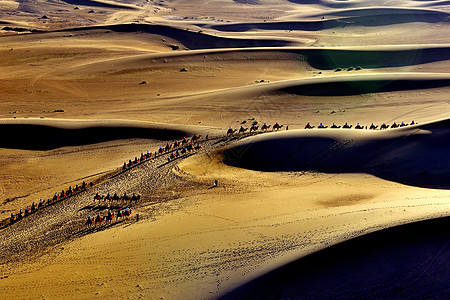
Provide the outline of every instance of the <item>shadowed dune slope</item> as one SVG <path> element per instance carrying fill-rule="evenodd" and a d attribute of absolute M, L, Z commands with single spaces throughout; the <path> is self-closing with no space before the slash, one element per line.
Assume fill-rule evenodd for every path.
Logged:
<path fill-rule="evenodd" d="M 291 94 L 310 96 L 338 96 L 357 95 L 371 93 L 391 92 L 396 91 L 409 90 L 426 89 L 450 86 L 450 79 L 425 80 L 401 79 L 393 81 L 383 79 L 376 80 L 364 80 L 342 81 L 307 84 L 289 87 L 279 90 Z"/>
<path fill-rule="evenodd" d="M 63 0 L 61 1 L 72 5 L 86 6 L 102 8 L 119 9 L 133 10 L 134 8 L 129 6 L 117 4 L 116 3 L 114 4 L 100 1 L 88 0 Z"/>
<path fill-rule="evenodd" d="M 229 48 L 252 47 L 280 47 L 289 45 L 291 43 L 283 40 L 259 39 L 243 39 L 219 37 L 199 32 L 195 32 L 174 27 L 159 25 L 135 24 L 123 24 L 119 25 L 109 25 L 101 26 L 81 27 L 63 30 L 58 32 L 70 32 L 90 30 L 109 30 L 117 32 L 141 32 L 164 36 L 177 40 L 189 49 Z"/>
<path fill-rule="evenodd" d="M 357 8 L 349 8 L 345 9 L 333 10 L 319 14 L 315 14 L 312 16 L 337 16 L 335 17 L 344 16 L 369 16 L 390 15 L 394 16 L 403 15 L 407 15 L 412 16 L 418 19 L 422 16 L 427 15 L 432 15 L 441 13 L 440 11 L 432 9 L 416 8 L 394 7 L 368 7 L 365 5 Z"/>
<path fill-rule="evenodd" d="M 351 298 L 378 299 L 422 299 L 426 298 L 435 299 L 448 299 L 450 287 L 448 279 L 450 262 L 449 257 L 449 242 L 448 229 L 450 217 L 439 219 L 423 221 L 387 229 L 362 236 L 315 253 L 284 266 L 260 277 L 227 294 L 220 299 L 333 299 Z"/>
<path fill-rule="evenodd" d="M 350 129 L 324 129 L 302 130 L 275 133 L 248 138 L 230 148 L 224 150 L 224 162 L 229 165 L 261 171 L 315 171 L 329 173 L 368 173 L 389 180 L 405 184 L 422 187 L 450 189 L 450 123 L 450 118 L 442 121 L 382 131 L 374 131 Z"/>
<path fill-rule="evenodd" d="M 189 59 L 193 61 L 198 60 L 205 60 L 205 55 L 213 55 L 220 58 L 223 61 L 236 61 L 242 59 L 247 59 L 247 55 L 251 55 L 253 60 L 266 60 L 264 61 L 289 59 L 297 61 L 304 61 L 313 68 L 321 70 L 333 70 L 339 68 L 360 67 L 364 69 L 370 69 L 394 67 L 402 67 L 450 60 L 450 46 L 423 47 L 419 46 L 410 46 L 408 47 L 373 47 L 366 49 L 349 49 L 286 47 L 260 47 L 239 49 L 235 48 L 208 49 L 188 51 L 176 51 L 161 53 L 142 54 L 131 57 L 113 59 L 106 61 L 92 63 L 88 65 L 77 66 L 74 71 L 90 72 L 94 73 L 99 72 L 111 72 L 125 70 L 132 68 L 138 68 L 144 66 L 155 66 L 155 59 L 160 59 L 159 63 L 163 65 L 163 58 L 169 58 L 183 62 Z M 435 86 L 448 85 L 444 82 L 436 82 Z M 283 53 L 288 55 L 282 57 L 277 53 Z M 424 82 L 421 84 L 433 86 L 434 85 Z M 337 74 L 349 74 L 345 71 Z"/>
<path fill-rule="evenodd" d="M 66 122 L 61 124 L 41 123 L 33 122 L 35 123 L 0 123 L 0 129 L 2 133 L 2 138 L 0 141 L 0 148 L 32 150 L 49 150 L 67 146 L 77 146 L 130 138 L 143 138 L 161 140 L 167 140 L 178 139 L 190 135 L 188 132 L 169 128 L 159 128 L 156 126 L 146 125 L 126 124 L 106 122 L 84 123 L 74 123 Z"/>
<path fill-rule="evenodd" d="M 317 31 L 336 28 L 342 28 L 350 26 L 356 26 L 373 27 L 393 25 L 417 22 L 428 23 L 433 23 L 446 22 L 450 21 L 448 13 L 436 11 L 424 11 L 424 13 L 416 13 L 412 14 L 402 13 L 398 14 L 396 11 L 374 16 L 373 15 L 349 17 L 329 20 L 305 21 L 275 22 L 240 23 L 219 25 L 204 26 L 218 31 L 239 32 L 244 32 L 252 30 L 290 30 L 313 31 Z"/>
<path fill-rule="evenodd" d="M 397 67 L 422 64 L 438 61 L 450 60 L 450 48 L 447 46 L 439 46 L 437 47 L 412 48 L 410 49 L 406 48 L 392 49 L 382 48 L 374 50 L 366 49 L 368 50 L 360 49 L 356 50 L 344 49 L 306 49 L 299 51 L 302 55 L 306 56 L 309 64 L 313 67 L 319 69 L 331 69 L 361 66 L 367 68 Z"/>

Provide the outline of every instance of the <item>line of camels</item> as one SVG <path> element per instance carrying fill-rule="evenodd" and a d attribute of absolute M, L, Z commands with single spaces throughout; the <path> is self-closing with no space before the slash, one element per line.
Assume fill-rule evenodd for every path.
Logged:
<path fill-rule="evenodd" d="M 392 128 L 404 127 L 409 125 L 413 125 L 417 124 L 414 120 L 409 124 L 403 122 L 399 123 L 394 122 L 393 124 L 389 125 L 385 123 L 379 126 L 380 125 L 375 125 L 372 122 L 370 126 L 364 126 L 359 123 L 356 124 L 355 129 L 364 129 L 375 130 L 379 128 L 381 130 Z M 349 129 L 354 125 L 350 125 L 346 122 L 342 127 L 343 129 Z M 316 127 L 314 125 L 310 125 L 308 122 L 304 129 L 311 129 Z M 320 129 L 324 129 L 329 127 L 328 126 L 324 125 L 322 124 L 324 123 L 320 123 L 320 125 L 316 128 Z M 331 128 L 341 128 L 341 127 L 340 125 L 336 125 L 334 122 L 330 127 Z"/>
<path fill-rule="evenodd" d="M 227 136 L 231 136 L 236 133 L 241 134 L 248 132 L 250 133 L 255 132 L 265 132 L 269 131 L 272 126 L 272 132 L 273 131 L 277 131 L 281 130 L 284 126 L 277 123 L 276 122 L 273 126 L 264 123 L 260 130 L 258 125 L 254 124 L 249 128 L 245 128 L 241 125 L 239 129 L 234 129 L 229 127 L 227 131 Z M 385 123 L 379 126 L 373 123 L 369 126 L 364 126 L 357 123 L 354 128 L 357 129 L 364 129 L 375 130 L 379 128 L 381 130 L 391 128 L 405 127 L 405 126 L 418 124 L 413 121 L 409 124 L 404 122 L 398 123 L 394 122 L 393 124 L 389 125 Z M 317 127 L 319 129 L 331 128 L 335 129 L 340 128 L 347 129 L 351 129 L 354 125 L 349 125 L 347 122 L 343 125 L 337 125 L 334 123 L 329 127 L 321 122 Z M 312 125 L 308 122 L 304 128 L 307 129 L 311 129 L 316 128 L 316 126 Z M 288 126 L 286 126 L 286 130 L 288 130 Z"/>
<path fill-rule="evenodd" d="M 284 125 L 279 125 L 281 124 L 276 123 L 272 126 L 271 125 L 267 125 L 265 122 L 261 127 L 261 129 L 258 128 L 260 127 L 258 126 L 260 125 L 252 124 L 250 128 L 245 128 L 242 126 L 238 129 L 236 129 L 228 128 L 227 132 L 227 136 L 230 136 L 237 132 L 240 134 L 243 133 L 247 132 L 247 129 L 250 133 L 253 132 L 259 132 L 257 131 L 260 130 L 260 132 L 264 132 L 269 131 L 271 127 L 272 127 L 272 131 L 277 131 L 284 127 Z"/>
<path fill-rule="evenodd" d="M 160 146 L 158 150 L 154 152 L 154 156 L 148 150 L 146 154 L 141 153 L 140 158 L 136 157 L 134 159 L 124 163 L 121 169 L 113 171 L 114 175 L 124 172 L 135 166 L 153 158 L 159 157 L 170 153 L 168 157 L 169 161 L 177 157 L 201 148 L 200 143 L 201 135 L 194 134 L 191 138 L 184 138 L 180 140 L 177 140 L 172 144 L 167 143 L 164 147 Z M 94 183 L 90 181 L 89 185 L 84 181 L 79 185 L 77 184 L 73 189 L 71 185 L 67 190 L 63 190 L 60 192 L 54 193 L 52 197 L 45 200 L 40 199 L 39 203 L 33 202 L 31 206 L 28 206 L 24 209 L 20 209 L 18 213 L 11 213 L 9 220 L 9 225 L 11 225 L 46 207 L 85 191 L 89 188 L 93 187 Z M 94 200 L 104 200 L 128 202 L 139 201 L 141 196 L 134 193 L 130 196 L 124 195 L 119 197 L 118 194 L 102 196 L 97 193 L 94 197 Z M 129 212 L 127 210 L 122 213 L 125 215 Z M 120 215 L 119 211 L 116 216 Z M 101 216 L 99 220 L 103 220 Z"/>

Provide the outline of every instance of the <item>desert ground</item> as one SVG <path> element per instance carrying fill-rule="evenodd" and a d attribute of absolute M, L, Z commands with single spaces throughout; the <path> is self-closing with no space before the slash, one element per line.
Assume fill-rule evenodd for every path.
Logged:
<path fill-rule="evenodd" d="M 209 1 L 157 0 L 78 0 L 44 1 L 0 0 L 0 299 L 252 299 L 421 298 L 444 299 L 450 297 L 448 227 L 450 208 L 450 9 L 449 1 L 387 0 L 213 0 Z M 195 149 L 170 159 L 179 147 L 156 155 L 160 146 L 201 135 L 198 142 L 186 143 Z M 87 217 L 121 211 L 131 207 L 131 216 L 88 226 Z M 42 199 L 45 205 L 12 225 L 9 218 Z M 57 193 L 84 182 L 93 184 L 69 197 L 48 201 Z M 141 195 L 138 201 L 94 200 L 97 194 Z M 247 131 L 227 134 L 229 128 L 236 130 L 243 126 Z M 272 125 L 268 130 L 261 130 L 263 124 Z M 139 162 L 122 168 L 136 158 Z M 408 125 L 391 128 L 392 123 Z M 284 126 L 273 131 L 275 123 Z M 250 132 L 253 123 L 259 129 Z M 352 128 L 341 128 L 347 122 Z M 384 122 L 389 128 L 379 129 Z"/>

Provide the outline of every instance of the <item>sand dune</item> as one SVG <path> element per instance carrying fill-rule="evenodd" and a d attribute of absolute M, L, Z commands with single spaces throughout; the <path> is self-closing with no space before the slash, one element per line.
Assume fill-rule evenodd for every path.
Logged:
<path fill-rule="evenodd" d="M 448 253 L 448 235 L 449 217 L 440 219 L 418 222 L 387 229 L 350 240 L 318 252 L 293 262 L 260 277 L 225 295 L 218 299 L 246 299 L 313 298 L 327 299 L 346 298 L 444 298 L 448 297 L 447 280 L 449 260 Z"/>
<path fill-rule="evenodd" d="M 411 185 L 433 188 L 450 188 L 450 175 L 449 171 L 450 161 L 448 154 L 450 150 L 450 119 L 442 121 L 390 130 L 382 131 L 364 131 L 339 129 L 313 130 L 305 130 L 277 133 L 250 138 L 231 148 L 224 151 L 224 162 L 231 165 L 255 170 L 268 171 L 313 171 L 329 173 L 366 173 L 375 175 L 385 179 Z"/>
<path fill-rule="evenodd" d="M 448 87 L 450 84 L 450 76 L 445 73 L 438 74 L 416 73 L 365 73 L 367 74 L 347 75 L 340 75 L 309 78 L 305 78 L 272 82 L 261 85 L 246 86 L 202 93 L 197 95 L 223 95 L 240 95 L 244 99 L 253 98 L 258 95 L 263 94 L 276 94 L 285 93 L 298 95 L 315 96 L 336 96 L 355 95 L 371 93 L 421 89 L 429 89 L 443 87 Z"/>
<path fill-rule="evenodd" d="M 117 9 L 136 9 L 135 7 L 124 5 L 119 2 L 119 3 L 112 1 L 108 2 L 108 1 L 85 0 L 61 0 L 64 2 L 72 5 L 85 6 L 102 8 Z"/>
<path fill-rule="evenodd" d="M 132 138 L 142 138 L 158 140 L 167 140 L 180 139 L 193 133 L 186 126 L 184 131 L 179 127 L 172 126 L 153 124 L 145 122 L 107 121 L 79 121 L 37 120 L 27 119 L 29 120 L 0 120 L 0 127 L 5 137 L 0 143 L 0 148 L 20 149 L 29 150 L 49 150 L 69 146 L 77 146 L 86 145 Z"/>
<path fill-rule="evenodd" d="M 361 16 L 335 18 L 330 20 L 303 21 L 279 22 L 244 23 L 216 25 L 206 25 L 205 27 L 220 31 L 243 32 L 254 30 L 289 30 L 316 31 L 353 26 L 373 27 L 395 25 L 415 22 L 428 23 L 448 22 L 449 14 L 444 12 L 424 10 L 414 10 L 412 14 L 410 10 L 402 11 L 405 9 L 395 9 L 387 10 L 365 10 L 366 14 L 360 11 Z"/>
<path fill-rule="evenodd" d="M 428 15 L 447 15 L 447 13 L 438 10 L 418 8 L 397 7 L 393 6 L 379 6 L 369 7 L 365 5 L 363 7 L 326 11 L 322 14 L 312 14 L 312 16 L 321 16 L 325 15 L 330 16 L 366 16 L 370 15 L 374 16 L 387 15 L 408 15 L 411 17 L 416 17 L 419 21 L 421 17 Z"/>
<path fill-rule="evenodd" d="M 410 66 L 450 60 L 450 46 L 441 45 L 432 46 L 411 45 L 398 47 L 388 46 L 346 47 L 325 48 L 321 47 L 269 47 L 229 48 L 166 52 L 160 53 L 140 54 L 124 58 L 113 58 L 71 68 L 74 72 L 79 71 L 87 73 L 117 72 L 128 69 L 150 67 L 167 64 L 163 59 L 172 59 L 171 63 L 175 62 L 184 63 L 198 60 L 205 61 L 207 55 L 212 55 L 222 62 L 227 61 L 246 60 L 250 58 L 254 60 L 275 61 L 290 59 L 294 61 L 303 61 L 313 68 L 321 70 L 333 70 L 339 68 L 359 67 L 367 69 Z M 285 58 L 280 57 L 279 53 L 291 54 Z"/>
<path fill-rule="evenodd" d="M 62 30 L 65 32 L 72 32 L 88 30 L 111 30 L 117 32 L 144 32 L 159 35 L 177 40 L 188 49 L 202 49 L 236 47 L 243 47 L 286 46 L 290 43 L 282 40 L 270 39 L 229 38 L 214 36 L 209 34 L 182 29 L 175 27 L 160 25 L 136 24 L 122 24 L 120 25 L 112 25 L 88 27 L 82 27 Z M 181 45 L 178 45 L 181 49 Z"/>

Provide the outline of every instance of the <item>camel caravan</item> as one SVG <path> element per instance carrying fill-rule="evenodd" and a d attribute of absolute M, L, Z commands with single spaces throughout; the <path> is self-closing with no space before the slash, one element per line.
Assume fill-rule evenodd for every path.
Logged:
<path fill-rule="evenodd" d="M 110 210 L 108 212 L 105 216 L 101 216 L 99 212 L 95 218 L 90 216 L 90 215 L 87 217 L 86 224 L 89 227 L 93 226 L 102 225 L 103 223 L 110 224 L 112 224 L 115 218 L 115 222 L 119 221 L 121 219 L 127 219 L 130 217 L 131 213 L 131 209 L 128 207 L 124 210 L 121 209 L 117 210 L 116 214 Z"/>
<path fill-rule="evenodd" d="M 281 124 L 276 123 L 272 126 L 271 125 L 267 125 L 265 122 L 261 127 L 261 129 L 259 129 L 259 125 L 253 124 L 252 124 L 250 128 L 245 128 L 241 125 L 239 129 L 234 129 L 230 127 L 228 128 L 227 132 L 227 136 L 231 136 L 235 133 L 238 132 L 238 134 L 243 134 L 247 132 L 247 131 L 250 133 L 265 132 L 269 131 L 271 127 L 272 127 L 272 131 L 277 131 L 284 127 L 284 125 L 279 125 Z"/>
<path fill-rule="evenodd" d="M 378 129 L 382 130 L 390 128 L 395 128 L 404 127 L 409 125 L 413 125 L 418 124 L 413 120 L 412 122 L 408 124 L 403 122 L 399 123 L 394 122 L 393 124 L 389 125 L 385 123 L 379 126 L 380 125 L 375 125 L 372 122 L 370 126 L 363 126 L 358 123 L 356 124 L 355 129 L 361 129 L 376 130 Z M 346 122 L 343 126 L 337 125 L 334 122 L 330 127 L 330 128 L 334 129 L 339 128 L 347 129 L 351 129 L 353 125 L 350 125 Z M 311 129 L 315 128 L 315 126 L 310 124 L 311 123 L 307 123 L 305 127 L 305 129 Z M 320 123 L 320 125 L 316 128 L 320 129 L 324 129 L 329 127 L 322 123 Z"/>
<path fill-rule="evenodd" d="M 67 190 L 63 190 L 59 193 L 54 193 L 53 198 L 48 198 L 45 202 L 45 200 L 40 199 L 39 203 L 33 202 L 31 206 L 27 206 L 22 212 L 22 208 L 17 214 L 11 213 L 10 220 L 10 224 L 14 224 L 15 222 L 19 221 L 43 208 L 52 204 L 63 200 L 72 196 L 80 193 L 88 188 L 88 185 L 83 181 L 80 185 L 76 184 L 76 185 L 73 189 L 71 185 Z M 92 187 L 94 183 L 90 182 L 89 186 Z"/>
<path fill-rule="evenodd" d="M 141 153 L 140 157 L 135 157 L 134 159 L 124 163 L 120 171 L 123 172 L 138 164 L 153 158 L 170 153 L 168 157 L 169 162 L 188 153 L 201 149 L 200 141 L 201 135 L 194 134 L 191 138 L 184 138 L 171 144 L 167 143 L 164 147 L 160 147 L 154 154 L 148 151 L 145 154 Z M 17 222 L 43 208 L 50 205 L 68 198 L 84 191 L 88 188 L 88 185 L 83 181 L 81 185 L 76 184 L 76 185 L 73 189 L 71 185 L 67 190 L 63 190 L 59 193 L 54 193 L 53 197 L 46 200 L 47 201 L 40 199 L 39 203 L 33 202 L 31 206 L 27 206 L 23 211 L 21 208 L 17 214 L 11 213 L 9 224 L 11 225 Z M 134 194 L 128 197 L 126 193 L 119 197 L 116 192 L 113 196 L 109 193 L 104 196 L 97 194 L 94 196 L 94 200 L 108 200 L 112 202 L 138 202 L 142 196 Z M 129 209 L 121 213 L 118 213 L 117 216 L 126 215 L 132 211 Z M 93 186 L 93 182 L 89 182 L 89 187 L 94 187 Z"/>
<path fill-rule="evenodd" d="M 153 158 L 170 153 L 168 161 L 170 161 L 187 153 L 193 152 L 194 150 L 198 150 L 201 148 L 200 141 L 201 135 L 194 134 L 190 139 L 185 137 L 181 140 L 176 140 L 171 144 L 168 143 L 164 146 L 160 146 L 157 151 L 153 153 L 148 150 L 145 154 L 141 153 L 139 158 L 135 156 L 134 160 L 130 160 L 124 163 L 122 167 L 122 171 L 128 169 L 138 164 Z"/>
<path fill-rule="evenodd" d="M 391 128 L 405 127 L 405 126 L 418 124 L 413 121 L 409 124 L 404 122 L 398 123 L 394 122 L 393 124 L 389 125 L 385 123 L 379 126 L 373 123 L 369 126 L 363 126 L 358 123 L 353 128 L 353 125 L 349 125 L 347 122 L 343 125 L 337 125 L 334 123 L 329 127 L 321 122 L 317 127 L 319 129 L 323 129 L 330 128 L 335 129 L 339 128 L 348 129 L 354 128 L 355 129 L 362 129 L 377 130 L 378 128 L 381 130 Z M 272 126 L 272 130 L 273 131 L 277 131 L 281 130 L 284 126 L 277 123 L 276 122 L 273 126 L 264 123 L 260 130 L 258 125 L 254 124 L 249 128 L 245 128 L 241 125 L 239 129 L 234 129 L 229 127 L 227 131 L 227 136 L 233 136 L 236 132 L 239 134 L 245 134 L 248 130 L 248 133 L 260 133 L 269 131 Z M 312 125 L 308 122 L 304 128 L 305 129 L 311 129 L 316 128 L 316 126 Z M 286 130 L 288 130 L 288 126 L 286 126 Z"/>

